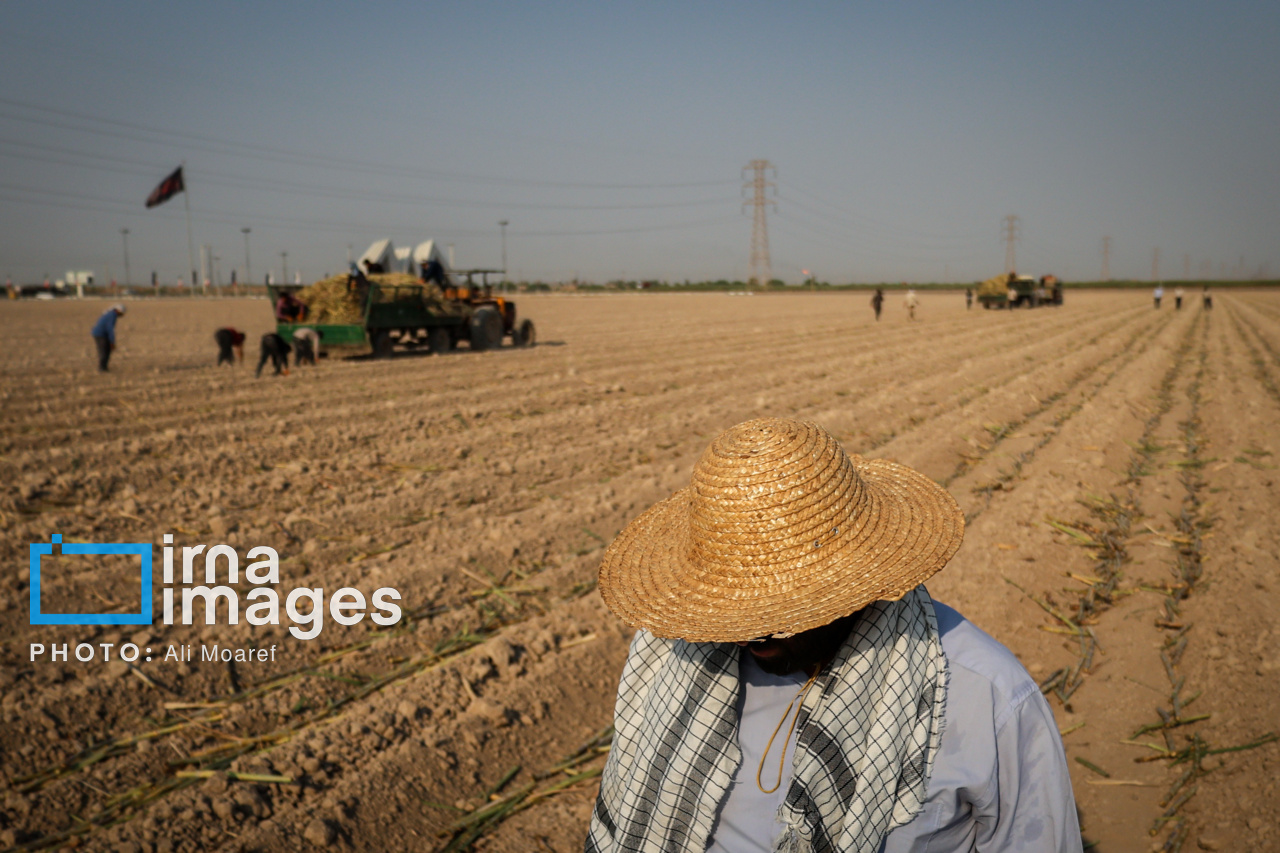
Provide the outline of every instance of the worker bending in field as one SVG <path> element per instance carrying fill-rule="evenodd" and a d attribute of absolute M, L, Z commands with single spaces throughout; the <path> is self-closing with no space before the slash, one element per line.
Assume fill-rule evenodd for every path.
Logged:
<path fill-rule="evenodd" d="M 277 333 L 272 332 L 263 335 L 260 342 L 260 356 L 255 375 L 259 378 L 265 364 L 270 360 L 274 367 L 274 375 L 288 375 L 288 357 L 291 350 L 290 344 Z"/>
<path fill-rule="evenodd" d="M 945 566 L 961 544 L 965 520 L 953 497 L 928 477 L 895 462 L 846 455 L 832 435 L 813 423 L 771 418 L 741 423 L 716 437 L 694 466 L 691 485 L 646 510 L 623 530 L 605 552 L 597 580 L 604 603 L 626 624 L 637 628 L 619 684 L 612 742 L 585 844 L 586 853 L 659 850 L 698 853 L 902 853 L 913 851 L 1008 853 L 1080 853 L 1082 845 L 1068 767 L 1054 716 L 1036 683 L 1009 650 L 928 593 L 923 583 Z"/>
<path fill-rule="evenodd" d="M 321 334 L 313 328 L 303 327 L 294 330 L 292 335 L 295 358 L 295 364 L 300 366 L 305 363 L 315 365 L 320 349 Z"/>
<path fill-rule="evenodd" d="M 123 315 L 126 310 L 124 304 L 115 304 L 100 316 L 91 331 L 97 350 L 99 372 L 107 372 L 110 357 L 115 347 L 115 327 L 117 318 Z"/>
<path fill-rule="evenodd" d="M 217 363 L 217 367 L 225 363 L 233 365 L 237 362 L 243 363 L 243 345 L 246 338 L 246 334 L 232 327 L 226 327 L 216 330 L 214 338 L 219 350 Z"/>

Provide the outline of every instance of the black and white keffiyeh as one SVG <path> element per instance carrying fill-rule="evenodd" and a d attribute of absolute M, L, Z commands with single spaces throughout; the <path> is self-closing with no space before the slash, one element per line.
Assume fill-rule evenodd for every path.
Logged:
<path fill-rule="evenodd" d="M 898 601 L 877 601 L 865 608 L 846 642 L 803 699 L 796 726 L 799 732 L 790 787 L 778 816 L 786 825 L 773 847 L 778 853 L 875 852 L 888 832 L 911 821 L 921 810 L 942 731 L 948 674 L 931 597 L 921 585 Z M 739 648 L 731 643 L 698 643 L 660 639 L 642 630 L 634 637 L 619 688 L 615 714 L 615 736 L 586 840 L 587 853 L 618 851 L 705 851 L 719 808 L 741 759 L 738 743 Z"/>

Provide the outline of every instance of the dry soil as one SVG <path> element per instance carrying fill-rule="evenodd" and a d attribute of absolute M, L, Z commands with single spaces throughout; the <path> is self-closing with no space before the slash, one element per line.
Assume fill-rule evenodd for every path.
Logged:
<path fill-rule="evenodd" d="M 925 294 L 915 323 L 894 296 L 877 324 L 863 294 L 521 296 L 518 308 L 538 323 L 538 347 L 374 361 L 333 356 L 283 377 L 254 378 L 251 364 L 216 369 L 212 331 L 223 324 L 249 331 L 249 360 L 271 320 L 266 302 L 249 300 L 132 301 L 109 375 L 95 373 L 89 329 L 105 302 L 0 303 L 0 554 L 0 848 L 126 850 L 441 849 L 451 842 L 497 852 L 580 848 L 630 632 L 602 607 L 593 581 L 603 546 L 638 512 L 687 483 L 694 460 L 716 432 L 752 416 L 812 418 L 834 432 L 850 452 L 908 463 L 950 488 L 969 519 L 963 549 L 928 587 L 1014 651 L 1047 691 L 1064 735 L 1085 838 L 1104 853 L 1153 849 L 1280 850 L 1280 743 L 1261 741 L 1280 728 L 1280 559 L 1280 293 L 1239 291 L 1156 311 L 1144 292 L 1070 292 L 1063 308 L 966 312 L 960 294 Z M 56 534 L 71 542 L 155 542 L 172 533 L 174 545 L 272 546 L 281 556 L 279 589 L 397 588 L 404 618 L 392 627 L 327 620 L 316 639 L 296 640 L 285 625 L 30 626 L 29 547 Z M 127 612 L 140 607 L 137 567 L 127 559 L 45 558 L 41 595 L 46 612 Z M 31 659 L 32 645 L 93 644 L 91 661 Z M 274 661 L 201 661 L 210 647 L 276 651 Z M 119 661 L 119 645 L 132 642 L 153 660 Z M 189 646 L 197 661 L 163 660 Z"/>

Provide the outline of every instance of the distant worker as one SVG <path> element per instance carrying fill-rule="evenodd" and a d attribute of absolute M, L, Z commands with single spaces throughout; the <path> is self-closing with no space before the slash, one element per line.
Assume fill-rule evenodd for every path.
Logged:
<path fill-rule="evenodd" d="M 368 283 L 364 273 L 355 262 L 350 262 L 347 281 L 348 290 L 354 289 L 362 283 Z"/>
<path fill-rule="evenodd" d="M 443 266 L 438 259 L 432 258 L 421 264 L 421 280 L 425 283 L 429 284 L 433 283 L 443 288 L 447 284 Z"/>
<path fill-rule="evenodd" d="M 302 322 L 307 314 L 307 306 L 290 292 L 282 292 L 276 303 L 275 310 L 276 319 L 280 322 L 293 323 Z"/>
<path fill-rule="evenodd" d="M 1019 300 L 1017 290 L 1010 284 L 1007 290 L 1007 297 L 1006 306 L 1011 309 L 1017 306 Z"/>
<path fill-rule="evenodd" d="M 877 288 L 874 293 L 871 299 L 871 305 L 874 311 L 876 321 L 879 321 L 884 300 L 884 294 L 882 289 Z"/>
<path fill-rule="evenodd" d="M 371 282 L 353 261 L 350 265 L 347 281 L 348 293 L 356 293 L 356 300 L 358 305 L 363 309 L 366 297 L 371 287 Z"/>
<path fill-rule="evenodd" d="M 1203 308 L 1210 311 L 1213 307 L 1213 299 L 1210 290 L 1209 285 L 1204 285 L 1202 297 L 1203 301 Z"/>
<path fill-rule="evenodd" d="M 255 375 L 260 378 L 263 367 L 269 359 L 274 367 L 274 375 L 288 375 L 288 357 L 291 350 L 289 343 L 277 333 L 272 332 L 263 335 L 260 342 L 260 356 Z"/>
<path fill-rule="evenodd" d="M 225 327 L 217 330 L 214 335 L 219 351 L 216 366 L 220 366 L 224 363 L 234 365 L 238 362 L 243 363 L 243 345 L 246 338 L 246 334 L 232 327 Z"/>
<path fill-rule="evenodd" d="M 1158 310 L 1160 309 L 1162 300 L 1164 293 L 1163 287 L 1161 285 L 1157 285 L 1153 291 L 1154 307 Z"/>
<path fill-rule="evenodd" d="M 966 308 L 967 310 L 971 309 L 973 302 L 974 297 L 973 292 L 971 288 L 965 288 L 965 296 Z"/>
<path fill-rule="evenodd" d="M 117 319 L 125 314 L 127 308 L 122 304 L 115 304 L 101 315 L 93 327 L 91 333 L 96 345 L 99 372 L 107 372 L 110 356 L 115 347 L 115 328 Z"/>
<path fill-rule="evenodd" d="M 904 299 L 904 304 L 908 313 L 909 320 L 914 321 L 916 318 L 916 310 L 918 306 L 918 297 L 913 289 L 908 289 Z"/>
<path fill-rule="evenodd" d="M 315 365 L 320 349 L 321 334 L 312 328 L 304 327 L 294 330 L 292 337 L 295 354 L 295 364 L 300 366 L 305 363 Z"/>
<path fill-rule="evenodd" d="M 1179 285 L 1175 290 L 1175 310 L 1181 310 L 1184 296 L 1184 289 Z"/>

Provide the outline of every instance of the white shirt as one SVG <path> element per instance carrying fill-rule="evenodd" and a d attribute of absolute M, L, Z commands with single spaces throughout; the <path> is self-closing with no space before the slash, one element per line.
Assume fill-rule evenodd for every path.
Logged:
<path fill-rule="evenodd" d="M 798 739 L 794 733 L 787 739 L 787 734 L 797 710 L 794 706 L 774 740 L 772 748 L 760 774 L 764 787 L 771 788 L 778 782 L 780 751 L 786 737 L 786 756 L 782 780 L 773 793 L 767 795 L 757 787 L 756 773 L 762 763 L 762 755 L 772 733 L 790 702 L 802 688 L 808 677 L 804 672 L 785 675 L 772 675 L 761 670 L 750 653 L 744 651 L 740 657 L 740 678 L 744 687 L 740 694 L 739 746 L 742 751 L 742 762 L 730 785 L 708 848 L 709 853 L 737 853 L 741 851 L 771 851 L 773 839 L 781 833 L 784 825 L 777 820 L 778 809 L 785 799 L 791 778 L 795 749 Z"/>
<path fill-rule="evenodd" d="M 316 331 L 310 328 L 304 327 L 294 330 L 292 336 L 295 341 L 306 340 L 310 342 L 313 352 L 318 356 L 320 352 L 320 336 Z"/>
<path fill-rule="evenodd" d="M 923 811 L 910 823 L 888 834 L 881 853 L 950 853 L 960 851 L 1051 853 L 1082 850 L 1082 845 L 1067 764 L 1054 718 L 1038 687 L 1011 652 L 946 605 L 934 601 L 939 630 L 949 670 L 945 725 Z M 749 653 L 741 654 L 741 679 L 739 744 L 744 756 L 722 805 L 708 850 L 712 853 L 769 853 L 783 828 L 776 816 L 790 782 L 795 737 L 790 738 L 783 782 L 774 794 L 762 794 L 754 779 L 765 744 L 787 705 L 807 679 L 803 673 L 775 677 L 760 670 Z M 761 776 L 767 788 L 777 780 L 777 754 L 788 725 L 784 723 Z"/>

